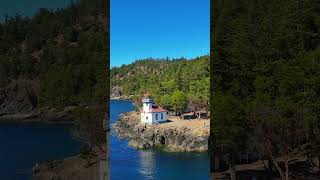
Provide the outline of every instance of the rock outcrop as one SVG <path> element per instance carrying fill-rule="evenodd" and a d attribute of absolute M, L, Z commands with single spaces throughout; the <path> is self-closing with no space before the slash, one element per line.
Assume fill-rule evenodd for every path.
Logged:
<path fill-rule="evenodd" d="M 113 126 L 114 131 L 120 138 L 124 138 L 129 140 L 129 145 L 136 148 L 140 149 L 155 148 L 160 148 L 166 151 L 183 152 L 183 151 L 190 152 L 200 152 L 208 150 L 208 142 L 209 132 L 198 130 L 193 130 L 187 127 L 169 127 L 171 126 L 162 127 L 159 125 L 144 125 L 139 123 L 139 117 L 136 112 L 130 112 L 128 113 L 123 113 L 120 118 Z"/>
<path fill-rule="evenodd" d="M 24 80 L 20 79 L 18 80 L 14 80 L 1 86 L 0 89 L 0 122 L 19 122 L 38 121 L 53 122 L 58 123 L 71 122 L 75 119 L 71 112 L 79 106 L 67 106 L 62 109 L 58 109 L 54 108 L 48 106 L 40 107 L 38 103 L 39 92 L 38 82 L 35 80 Z"/>
<path fill-rule="evenodd" d="M 38 102 L 37 93 L 39 88 L 36 82 L 31 80 L 15 80 L 5 86 L 0 88 L 0 115 L 4 115 L 21 114 L 31 113 L 36 107 Z"/>
<path fill-rule="evenodd" d="M 35 80 L 24 80 L 20 79 L 18 80 L 14 80 L 4 85 L 0 89 L 0 121 L 5 121 L 9 122 L 18 121 L 35 121 L 58 122 L 70 122 L 74 120 L 74 116 L 72 115 L 72 111 L 78 106 L 67 106 L 62 109 L 58 109 L 47 106 L 39 107 L 38 102 L 38 93 L 39 89 L 38 84 Z"/>
<path fill-rule="evenodd" d="M 62 160 L 58 160 L 48 161 L 40 164 L 33 167 L 33 179 L 36 180 L 94 180 L 105 179 L 104 174 L 109 174 L 108 167 L 108 163 L 106 163 L 105 154 L 97 151 L 95 151 L 96 156 L 88 159 L 84 158 L 79 155 L 67 158 Z"/>
<path fill-rule="evenodd" d="M 8 114 L 0 115 L 0 122 L 35 122 L 56 123 L 73 123 L 76 117 L 75 116 L 72 112 L 74 110 L 79 107 L 77 106 L 69 106 L 65 107 L 62 109 L 58 109 L 47 106 L 43 107 L 40 107 L 35 109 L 30 112 L 22 112 L 14 114 Z"/>
<path fill-rule="evenodd" d="M 125 95 L 123 92 L 123 91 L 122 87 L 118 86 L 113 86 L 112 88 L 111 86 L 110 93 L 110 97 L 111 99 L 122 100 L 132 100 L 133 95 Z"/>
<path fill-rule="evenodd" d="M 122 96 L 123 95 L 122 88 L 118 86 L 113 86 L 110 90 L 110 97 L 113 98 L 117 98 Z"/>

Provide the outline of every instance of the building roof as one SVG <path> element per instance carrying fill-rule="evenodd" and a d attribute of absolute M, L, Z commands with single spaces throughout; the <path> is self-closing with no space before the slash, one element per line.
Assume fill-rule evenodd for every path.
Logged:
<path fill-rule="evenodd" d="M 159 106 L 152 106 L 151 112 L 166 112 L 168 111 Z"/>

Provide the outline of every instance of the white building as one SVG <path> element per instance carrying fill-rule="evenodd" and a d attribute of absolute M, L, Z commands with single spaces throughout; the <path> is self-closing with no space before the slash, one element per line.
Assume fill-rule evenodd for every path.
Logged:
<path fill-rule="evenodd" d="M 143 102 L 143 106 L 141 112 L 141 123 L 146 124 L 155 124 L 168 121 L 167 120 L 167 110 L 164 109 L 156 105 L 153 101 L 153 100 L 148 97 L 146 97 L 141 101 Z"/>

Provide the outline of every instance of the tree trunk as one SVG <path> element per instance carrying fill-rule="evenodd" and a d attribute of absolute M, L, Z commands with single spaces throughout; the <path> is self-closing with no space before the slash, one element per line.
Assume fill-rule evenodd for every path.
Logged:
<path fill-rule="evenodd" d="M 289 164 L 288 159 L 288 155 L 286 155 L 285 158 L 285 166 L 286 174 L 285 172 L 286 178 L 286 180 L 289 180 L 289 166 L 288 162 Z"/>
<path fill-rule="evenodd" d="M 272 153 L 271 143 L 269 139 L 267 142 L 267 146 L 266 147 L 269 153 L 269 157 L 270 157 L 277 170 L 278 171 L 281 178 L 281 180 L 285 180 L 285 177 L 283 171 L 277 162 Z"/>
<path fill-rule="evenodd" d="M 230 169 L 230 176 L 231 180 L 236 180 L 236 175 L 235 160 L 235 155 L 233 154 L 231 154 Z"/>
<path fill-rule="evenodd" d="M 281 178 L 281 180 L 285 180 L 285 177 L 283 171 L 279 165 L 273 157 L 272 160 L 275 166 L 278 171 Z"/>
<path fill-rule="evenodd" d="M 231 179 L 232 180 L 236 180 L 236 173 L 235 166 L 232 162 L 230 169 L 230 173 L 231 177 L 230 175 Z"/>
<path fill-rule="evenodd" d="M 196 110 L 195 113 L 195 114 L 198 119 L 200 119 L 200 112 L 199 114 Z"/>
<path fill-rule="evenodd" d="M 289 180 L 289 154 L 288 147 L 286 144 L 285 148 L 284 157 L 285 169 L 286 173 L 285 171 L 286 180 Z"/>
<path fill-rule="evenodd" d="M 268 159 L 268 171 L 269 175 L 272 175 L 273 170 L 272 165 L 272 161 L 269 157 Z"/>
<path fill-rule="evenodd" d="M 285 161 L 286 175 L 286 180 L 289 180 L 289 170 L 288 161 Z"/>

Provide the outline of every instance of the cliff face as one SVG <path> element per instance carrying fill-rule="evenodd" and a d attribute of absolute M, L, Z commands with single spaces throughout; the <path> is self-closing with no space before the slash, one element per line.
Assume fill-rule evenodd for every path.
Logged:
<path fill-rule="evenodd" d="M 139 118 L 138 114 L 134 112 L 124 113 L 118 121 L 113 126 L 114 130 L 118 135 L 121 138 L 129 139 L 129 145 L 130 145 L 136 148 L 143 149 L 154 147 L 163 149 L 167 151 L 182 152 L 202 152 L 208 150 L 208 142 L 209 132 L 204 130 L 194 130 L 190 128 L 183 126 L 182 127 L 154 125 L 143 125 L 139 123 Z"/>
<path fill-rule="evenodd" d="M 123 92 L 122 93 L 122 88 L 118 86 L 115 86 L 111 88 L 110 91 L 110 97 L 113 98 L 117 98 L 122 96 Z"/>
<path fill-rule="evenodd" d="M 62 109 L 58 109 L 47 106 L 39 107 L 38 100 L 39 83 L 35 80 L 14 80 L 7 84 L 0 87 L 0 121 L 11 122 L 18 122 L 25 121 L 23 122 L 32 121 L 40 121 L 61 123 L 64 122 L 71 122 L 75 119 L 71 112 L 78 106 L 67 106 Z"/>
<path fill-rule="evenodd" d="M 36 86 L 38 86 L 36 82 L 31 80 L 15 80 L 0 89 L 0 116 L 3 115 L 17 114 L 20 113 L 22 114 L 29 113 L 37 106 L 37 98 L 38 100 L 37 92 L 39 88 Z"/>

